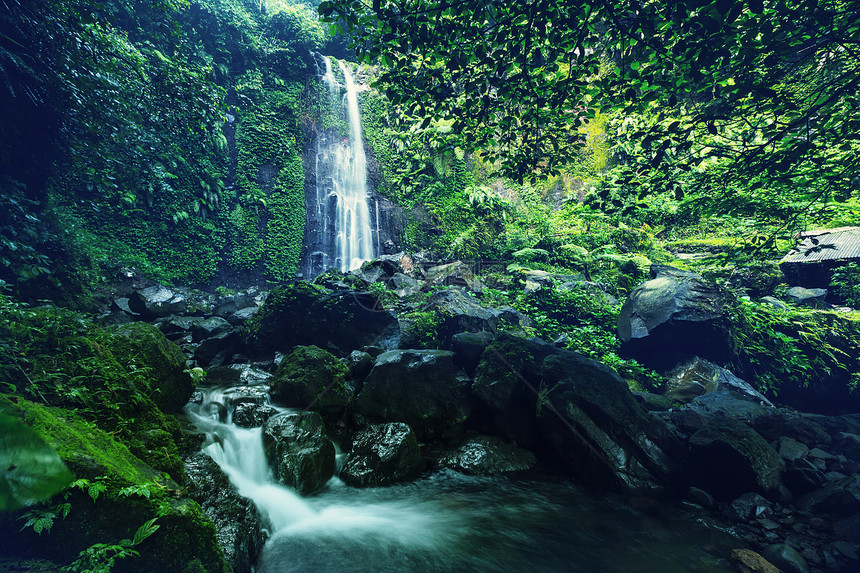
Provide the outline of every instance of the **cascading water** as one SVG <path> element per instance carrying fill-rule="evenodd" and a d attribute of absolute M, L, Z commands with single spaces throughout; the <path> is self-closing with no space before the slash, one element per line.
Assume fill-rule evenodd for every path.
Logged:
<path fill-rule="evenodd" d="M 270 532 L 256 567 L 257 573 L 320 572 L 324 571 L 437 573 L 469 571 L 484 572 L 520 571 L 638 573 L 720 573 L 734 571 L 720 555 L 727 555 L 738 541 L 669 510 L 664 516 L 647 515 L 632 509 L 617 497 L 589 494 L 561 479 L 546 477 L 467 476 L 448 471 L 438 472 L 411 483 L 377 488 L 352 489 L 335 477 L 318 493 L 305 499 L 274 481 L 265 457 L 261 428 L 245 429 L 232 424 L 231 389 L 207 388 L 201 405 L 190 405 L 186 411 L 198 428 L 208 434 L 204 450 L 217 462 L 240 494 L 255 502 Z"/>
<path fill-rule="evenodd" d="M 345 271 L 357 268 L 365 261 L 373 258 L 379 252 L 374 247 L 374 235 L 379 233 L 373 226 L 368 202 L 367 163 L 362 139 L 358 97 L 359 88 L 355 83 L 350 68 L 339 60 L 338 64 L 344 78 L 344 85 L 339 84 L 334 75 L 330 59 L 325 56 L 317 56 L 323 63 L 320 75 L 323 84 L 327 87 L 329 111 L 333 116 L 346 122 L 348 133 L 344 134 L 330 127 L 316 133 L 315 187 L 308 195 L 308 212 L 305 242 L 307 253 L 303 266 L 305 276 L 311 278 L 333 266 Z"/>

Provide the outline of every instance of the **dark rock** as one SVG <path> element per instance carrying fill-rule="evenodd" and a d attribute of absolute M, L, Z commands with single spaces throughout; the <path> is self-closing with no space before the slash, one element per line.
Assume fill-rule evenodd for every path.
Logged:
<path fill-rule="evenodd" d="M 207 385 L 234 386 L 238 385 L 249 386 L 261 385 L 262 386 L 268 386 L 271 382 L 273 375 L 257 367 L 247 364 L 231 364 L 229 365 L 210 368 L 206 372 L 205 382 Z"/>
<path fill-rule="evenodd" d="M 623 379 L 614 371 L 605 365 L 569 351 L 559 351 L 543 359 L 538 409 L 538 422 L 542 436 L 558 457 L 579 478 L 586 482 L 603 486 L 614 486 L 632 490 L 647 490 L 664 486 L 674 471 L 672 456 L 679 445 L 659 418 L 649 417 L 636 402 Z"/>
<path fill-rule="evenodd" d="M 196 323 L 205 320 L 203 317 L 198 317 L 179 315 L 180 316 L 173 315 L 167 317 L 156 319 L 153 324 L 157 326 L 169 339 L 176 340 L 190 334 L 193 326 Z"/>
<path fill-rule="evenodd" d="M 287 406 L 330 412 L 342 412 L 353 396 L 354 390 L 347 382 L 349 371 L 348 367 L 342 363 L 331 353 L 316 346 L 297 346 L 284 358 L 274 377 L 272 384 L 272 398 Z"/>
<path fill-rule="evenodd" d="M 784 436 L 779 439 L 779 445 L 778 450 L 780 455 L 785 461 L 790 462 L 807 456 L 809 452 L 809 448 L 803 444 L 787 436 Z"/>
<path fill-rule="evenodd" d="M 232 358 L 241 348 L 241 342 L 239 334 L 235 331 L 228 331 L 206 339 L 201 342 L 194 351 L 194 359 L 197 363 L 206 368 L 218 367 L 229 363 Z"/>
<path fill-rule="evenodd" d="M 760 495 L 753 492 L 747 492 L 731 502 L 727 509 L 730 517 L 736 521 L 744 522 L 761 517 L 772 514 L 772 504 L 766 499 Z"/>
<path fill-rule="evenodd" d="M 809 573 L 809 567 L 804 558 L 794 549 L 786 544 L 773 544 L 764 548 L 761 555 L 777 567 L 784 573 Z"/>
<path fill-rule="evenodd" d="M 130 310 L 147 318 L 165 317 L 174 314 L 182 314 L 188 309 L 189 301 L 185 295 L 161 285 L 157 285 L 132 292 L 128 304 Z"/>
<path fill-rule="evenodd" d="M 783 480 L 792 493 L 797 496 L 809 493 L 825 485 L 827 480 L 823 473 L 810 462 L 803 458 L 798 458 L 789 461 Z"/>
<path fill-rule="evenodd" d="M 622 352 L 653 368 L 664 371 L 693 356 L 700 356 L 718 363 L 729 363 L 734 355 L 730 338 L 725 321 L 726 308 L 730 299 L 729 294 L 718 286 L 706 281 L 699 275 L 660 265 L 652 265 L 652 273 L 658 277 L 642 284 L 633 291 L 623 305 L 618 320 L 618 335 L 622 342 Z"/>
<path fill-rule="evenodd" d="M 533 453 L 510 444 L 497 437 L 491 436 L 477 436 L 468 439 L 455 449 L 447 451 L 441 455 L 437 462 L 439 466 L 446 467 L 462 473 L 473 475 L 486 475 L 499 474 L 522 471 L 533 469 L 536 464 L 536 459 Z"/>
<path fill-rule="evenodd" d="M 259 308 L 260 307 L 250 307 L 238 310 L 226 317 L 227 321 L 233 326 L 242 326 L 255 315 Z"/>
<path fill-rule="evenodd" d="M 642 391 L 632 391 L 633 396 L 641 406 L 650 411 L 666 411 L 672 408 L 675 404 L 668 398 L 665 395 Z"/>
<path fill-rule="evenodd" d="M 698 412 L 706 417 L 724 417 L 754 422 L 757 418 L 768 415 L 775 411 L 774 407 L 758 400 L 746 393 L 741 393 L 727 387 L 722 387 L 717 390 L 695 398 L 685 408 Z"/>
<path fill-rule="evenodd" d="M 349 371 L 349 377 L 361 383 L 373 367 L 374 359 L 372 355 L 367 352 L 359 350 L 353 350 L 343 361 Z"/>
<path fill-rule="evenodd" d="M 687 489 L 687 498 L 700 506 L 704 508 L 710 508 L 714 506 L 714 499 L 709 493 L 699 488 L 698 488 L 692 486 Z"/>
<path fill-rule="evenodd" d="M 699 357 L 694 357 L 673 368 L 667 375 L 665 384 L 666 390 L 665 394 L 670 400 L 681 403 L 687 403 L 699 396 L 719 390 L 730 390 L 739 394 L 754 402 L 761 403 L 772 406 L 769 400 L 757 391 L 750 385 L 727 370 Z"/>
<path fill-rule="evenodd" d="M 860 462 L 860 435 L 845 432 L 841 432 L 836 435 L 831 447 L 831 450 L 836 453 L 845 455 L 848 458 L 856 462 Z"/>
<path fill-rule="evenodd" d="M 252 573 L 256 562 L 265 540 L 260 517 L 256 507 L 250 500 L 239 495 L 230 483 L 228 478 L 208 455 L 198 451 L 185 460 L 185 465 L 189 487 L 189 496 L 197 502 L 214 525 L 219 545 L 223 549 L 225 558 L 232 566 L 233 573 Z"/>
<path fill-rule="evenodd" d="M 422 310 L 436 313 L 440 320 L 438 331 L 438 338 L 443 346 L 449 346 L 454 335 L 461 332 L 478 332 L 485 331 L 496 333 L 506 328 L 514 327 L 519 328 L 531 326 L 531 319 L 519 312 L 510 308 L 485 308 L 481 306 L 478 300 L 463 290 L 455 288 L 451 288 L 432 294 Z"/>
<path fill-rule="evenodd" d="M 232 415 L 232 422 L 239 427 L 247 428 L 260 427 L 270 418 L 278 413 L 278 410 L 268 404 L 248 403 L 238 403 Z"/>
<path fill-rule="evenodd" d="M 225 319 L 217 316 L 210 316 L 194 322 L 191 325 L 192 341 L 197 342 L 229 332 L 233 329 L 232 325 Z"/>
<path fill-rule="evenodd" d="M 424 281 L 420 281 L 402 273 L 395 273 L 388 282 L 399 298 L 408 297 L 420 293 L 424 285 Z"/>
<path fill-rule="evenodd" d="M 536 411 L 537 398 L 541 380 L 541 365 L 545 357 L 559 350 L 539 339 L 526 340 L 502 333 L 483 353 L 475 375 L 473 394 L 476 404 L 476 421 L 484 432 L 500 435 L 520 446 L 528 447 L 534 444 L 537 438 Z"/>
<path fill-rule="evenodd" d="M 176 413 L 183 408 L 190 398 L 194 388 L 194 384 L 186 369 L 185 357 L 179 347 L 170 341 L 156 328 L 149 324 L 139 322 L 116 326 L 108 331 L 112 332 L 111 349 L 115 356 L 124 358 L 130 366 L 148 369 L 150 373 L 152 396 L 153 400 L 164 413 Z"/>
<path fill-rule="evenodd" d="M 785 466 L 778 453 L 758 434 L 740 421 L 711 417 L 704 426 L 693 434 L 689 440 L 690 450 L 685 474 L 692 484 L 707 490 L 719 499 L 731 499 L 745 492 L 755 491 L 768 495 L 775 495 L 780 484 L 780 477 Z"/>
<path fill-rule="evenodd" d="M 494 339 L 494 335 L 489 332 L 484 331 L 480 332 L 464 332 L 456 334 L 452 337 L 452 350 L 455 354 L 455 363 L 466 371 L 470 376 L 474 376 L 484 350 Z"/>
<path fill-rule="evenodd" d="M 110 308 L 111 312 L 121 312 L 130 316 L 139 318 L 140 314 L 131 309 L 129 305 L 130 300 L 129 298 L 121 297 L 112 300 Z"/>
<path fill-rule="evenodd" d="M 789 437 L 811 448 L 817 445 L 830 445 L 831 437 L 817 421 L 820 417 L 779 410 L 764 416 L 757 417 L 754 421 L 754 429 L 769 441 L 774 441 L 783 436 Z"/>
<path fill-rule="evenodd" d="M 459 432 L 470 412 L 469 380 L 455 365 L 453 352 L 437 350 L 391 350 L 377 357 L 373 368 L 365 380 L 363 388 L 357 399 L 356 411 L 374 421 L 403 422 L 410 425 L 420 439 L 454 436 Z"/>
<path fill-rule="evenodd" d="M 380 308 L 375 294 L 350 291 L 330 291 L 308 283 L 297 283 L 275 289 L 267 297 L 265 304 L 243 328 L 246 346 L 254 351 L 254 357 L 272 355 L 276 350 L 287 351 L 297 345 L 314 345 L 344 353 L 366 345 L 379 345 L 385 347 L 395 347 L 399 337 L 398 323 L 392 313 Z"/>
<path fill-rule="evenodd" d="M 824 487 L 808 494 L 798 500 L 797 506 L 803 510 L 818 514 L 826 514 L 838 517 L 845 517 L 860 512 L 860 475 L 856 474 L 837 481 L 831 482 Z"/>
<path fill-rule="evenodd" d="M 406 480 L 417 476 L 421 469 L 422 464 L 419 445 L 415 434 L 406 423 L 388 423 L 369 426 L 357 433 L 353 441 L 352 450 L 340 476 L 347 484 L 362 487 L 384 485 Z"/>
<path fill-rule="evenodd" d="M 454 262 L 429 268 L 425 272 L 425 283 L 427 288 L 437 286 L 457 286 L 466 288 L 474 292 L 482 292 L 484 289 L 484 285 L 476 275 L 472 266 L 460 261 L 454 261 Z"/>
<path fill-rule="evenodd" d="M 263 426 L 263 442 L 267 458 L 277 480 L 304 495 L 312 493 L 320 488 L 333 476 L 335 469 L 335 448 L 326 436 L 323 421 L 319 414 L 314 412 L 289 413 L 277 414 L 268 419 Z"/>
<path fill-rule="evenodd" d="M 116 311 L 106 314 L 100 315 L 94 320 L 98 325 L 105 328 L 130 323 L 134 321 L 134 317 L 126 313 Z"/>
<path fill-rule="evenodd" d="M 256 386 L 238 386 L 232 387 L 225 391 L 223 395 L 224 403 L 230 408 L 234 408 L 241 404 L 249 404 L 260 405 L 267 404 L 269 399 L 268 391 L 268 387 L 258 385 Z"/>
<path fill-rule="evenodd" d="M 860 512 L 858 512 L 837 522 L 833 525 L 834 535 L 840 538 L 856 543 L 860 543 Z"/>

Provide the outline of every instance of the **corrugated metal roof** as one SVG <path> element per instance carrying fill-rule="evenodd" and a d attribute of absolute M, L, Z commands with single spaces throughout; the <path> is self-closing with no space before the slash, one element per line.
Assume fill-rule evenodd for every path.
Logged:
<path fill-rule="evenodd" d="M 827 229 L 800 233 L 801 242 L 782 259 L 780 263 L 793 263 L 816 262 L 827 260 L 843 260 L 860 259 L 860 227 L 844 227 L 836 229 Z"/>

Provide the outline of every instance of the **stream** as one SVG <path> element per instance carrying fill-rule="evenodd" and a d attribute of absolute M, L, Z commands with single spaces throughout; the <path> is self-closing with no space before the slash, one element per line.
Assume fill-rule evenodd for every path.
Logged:
<path fill-rule="evenodd" d="M 304 498 L 274 481 L 263 451 L 261 428 L 245 429 L 232 424 L 228 388 L 207 388 L 201 405 L 189 406 L 187 413 L 207 438 L 204 450 L 218 463 L 241 495 L 254 500 L 265 520 L 270 534 L 257 565 L 257 573 L 331 572 L 519 572 L 524 571 L 610 573 L 714 573 L 735 571 L 726 560 L 731 550 L 742 544 L 718 527 L 673 507 L 653 507 L 646 511 L 633 508 L 618 495 L 585 490 L 557 476 L 539 473 L 513 476 L 468 476 L 448 470 L 435 471 L 413 482 L 393 486 L 361 489 L 346 486 L 336 477 L 314 495 Z"/>

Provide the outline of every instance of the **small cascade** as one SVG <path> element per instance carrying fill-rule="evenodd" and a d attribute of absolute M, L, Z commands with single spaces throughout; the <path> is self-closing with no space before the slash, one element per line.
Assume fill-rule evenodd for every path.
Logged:
<path fill-rule="evenodd" d="M 367 181 L 367 164 L 361 132 L 361 125 L 357 94 L 360 90 L 353 78 L 351 69 L 342 62 L 338 62 L 345 84 L 340 84 L 333 73 L 331 61 L 327 56 L 316 55 L 320 64 L 318 71 L 321 81 L 327 87 L 329 112 L 348 126 L 348 133 L 341 133 L 336 126 L 318 130 L 316 134 L 316 149 L 314 166 L 315 184 L 307 193 L 307 220 L 305 242 L 306 253 L 303 268 L 304 276 L 311 278 L 332 267 L 345 271 L 357 268 L 364 262 L 378 254 L 378 248 L 374 248 L 375 229 L 370 214 Z"/>

